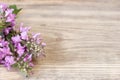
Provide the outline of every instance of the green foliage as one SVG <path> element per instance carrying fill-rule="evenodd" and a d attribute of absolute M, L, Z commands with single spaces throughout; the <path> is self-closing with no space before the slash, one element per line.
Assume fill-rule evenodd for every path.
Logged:
<path fill-rule="evenodd" d="M 5 27 L 1 26 L 0 26 L 0 31 Z"/>
<path fill-rule="evenodd" d="M 22 9 L 23 8 L 18 9 L 16 5 L 10 5 L 9 8 L 14 9 L 13 13 L 17 15 Z"/>

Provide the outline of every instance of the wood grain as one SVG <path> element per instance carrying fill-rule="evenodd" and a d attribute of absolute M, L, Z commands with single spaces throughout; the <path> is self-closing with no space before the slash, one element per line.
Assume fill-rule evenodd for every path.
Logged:
<path fill-rule="evenodd" d="M 31 77 L 30 76 L 29 80 L 119 80 L 120 78 L 120 0 L 10 0 L 12 1 L 6 0 L 1 0 L 0 2 L 4 2 L 8 4 L 17 4 L 18 6 L 23 8 L 23 10 L 20 14 L 18 20 L 18 24 L 20 24 L 20 22 L 24 22 L 25 26 L 29 26 L 33 27 L 31 31 L 37 32 L 41 32 L 42 35 L 47 44 L 46 51 L 46 58 L 41 60 L 39 60 L 38 65 L 35 66 L 34 71 L 35 74 Z M 0 68 L 0 80 L 28 80 L 22 75 L 17 72 L 8 72 L 5 68 L 1 67 Z"/>

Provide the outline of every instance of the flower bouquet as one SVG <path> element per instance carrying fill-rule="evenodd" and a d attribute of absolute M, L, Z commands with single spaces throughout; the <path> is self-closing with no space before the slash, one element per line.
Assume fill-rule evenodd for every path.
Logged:
<path fill-rule="evenodd" d="M 44 56 L 44 48 L 46 44 L 42 41 L 42 39 L 40 35 L 40 33 L 34 34 L 30 34 L 29 32 L 30 28 L 25 27 L 24 28 L 22 22 L 19 27 L 19 28 L 16 29 L 15 26 L 16 28 L 16 23 L 15 18 L 16 20 L 17 14 L 23 9 L 18 9 L 16 5 L 9 5 L 9 6 L 5 4 L 0 4 L 0 65 L 4 65 L 9 71 L 13 66 L 13 68 L 17 68 L 19 70 L 26 73 L 27 75 L 30 74 L 31 70 L 32 69 L 34 65 L 33 60 L 37 57 Z"/>

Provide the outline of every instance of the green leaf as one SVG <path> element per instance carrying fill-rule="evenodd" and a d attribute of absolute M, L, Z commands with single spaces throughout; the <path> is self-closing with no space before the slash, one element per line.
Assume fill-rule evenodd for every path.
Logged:
<path fill-rule="evenodd" d="M 0 26 L 0 32 L 5 28 L 2 26 Z"/>
<path fill-rule="evenodd" d="M 16 5 L 10 5 L 9 8 L 14 9 L 13 13 L 17 15 L 22 9 L 23 8 L 18 9 Z"/>

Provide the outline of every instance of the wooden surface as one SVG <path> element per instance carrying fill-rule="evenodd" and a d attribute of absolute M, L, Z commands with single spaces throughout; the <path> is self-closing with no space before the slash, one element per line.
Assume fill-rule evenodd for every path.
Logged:
<path fill-rule="evenodd" d="M 32 31 L 37 32 L 41 32 L 44 39 L 47 44 L 46 51 L 46 58 L 41 60 L 39 60 L 38 65 L 35 66 L 34 71 L 34 75 L 28 79 L 31 80 L 120 80 L 120 0 L 0 0 L 0 2 L 5 2 L 9 4 L 16 4 L 20 7 L 24 8 L 22 12 L 20 14 L 18 20 L 18 25 L 20 22 L 24 22 L 26 26 L 31 26 L 32 28 L 31 32 Z M 1 67 L 0 68 L 0 80 L 29 80 L 24 77 L 24 76 L 17 72 L 8 72 L 5 68 Z"/>

